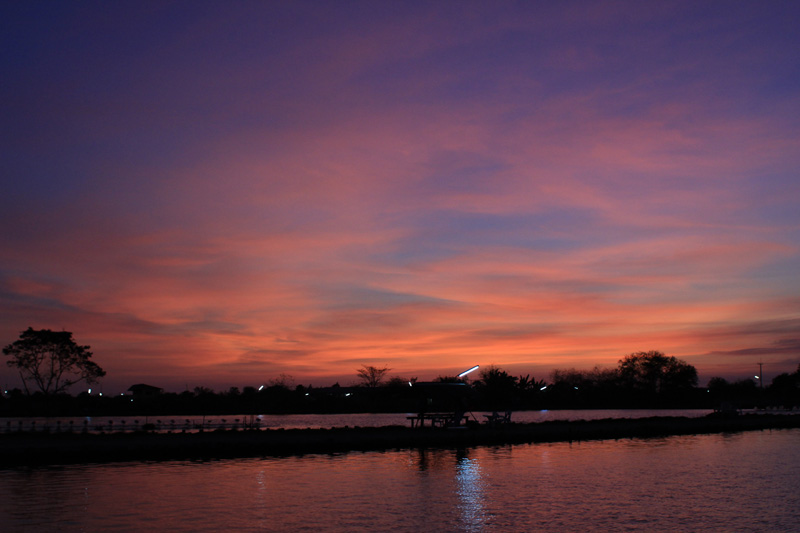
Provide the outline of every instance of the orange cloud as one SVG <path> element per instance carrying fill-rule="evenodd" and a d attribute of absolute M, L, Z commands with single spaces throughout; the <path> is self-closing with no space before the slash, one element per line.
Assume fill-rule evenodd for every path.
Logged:
<path fill-rule="evenodd" d="M 399 375 L 427 378 L 490 362 L 542 378 L 554 367 L 612 365 L 627 352 L 656 349 L 687 359 L 705 373 L 744 373 L 748 357 L 762 357 L 778 369 L 793 370 L 790 353 L 797 310 L 800 239 L 796 82 L 786 74 L 796 39 L 794 26 L 768 8 L 731 7 L 708 31 L 698 33 L 695 7 L 671 6 L 627 12 L 623 22 L 616 6 L 599 5 L 579 11 L 531 3 L 514 10 L 458 5 L 373 7 L 355 19 L 338 7 L 296 12 L 291 6 L 238 6 L 223 18 L 198 11 L 180 25 L 157 14 L 77 19 L 69 15 L 43 35 L 38 19 L 20 20 L 15 49 L 30 51 L 30 61 L 10 64 L 1 96 L 10 104 L 3 125 L 9 131 L 0 235 L 0 333 L 9 343 L 27 326 L 71 329 L 79 341 L 92 345 L 113 386 L 160 379 L 165 386 L 240 386 L 284 373 L 319 383 L 352 379 L 359 364 L 387 364 Z M 77 26 L 87 42 L 62 37 Z M 138 40 L 145 34 L 160 37 L 158 48 Z"/>

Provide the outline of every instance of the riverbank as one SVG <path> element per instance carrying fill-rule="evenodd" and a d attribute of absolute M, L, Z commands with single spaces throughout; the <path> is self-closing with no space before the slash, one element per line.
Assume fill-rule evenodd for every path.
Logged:
<path fill-rule="evenodd" d="M 97 434 L 73 432 L 57 433 L 20 432 L 0 436 L 0 465 L 6 467 L 17 466 L 137 460 L 198 460 L 237 457 L 250 457 L 411 448 L 455 448 L 477 446 L 545 442 L 657 437 L 675 435 L 795 428 L 800 427 L 800 415 L 753 414 L 730 417 L 657 417 L 634 419 L 610 419 L 583 421 L 558 421 L 522 424 L 514 423 L 492 428 L 485 425 L 449 429 L 394 426 L 365 428 L 241 430 L 163 433 L 142 432 Z"/>

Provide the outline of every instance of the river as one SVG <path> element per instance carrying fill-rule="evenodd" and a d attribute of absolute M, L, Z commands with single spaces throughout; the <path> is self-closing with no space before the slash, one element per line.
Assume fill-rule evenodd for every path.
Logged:
<path fill-rule="evenodd" d="M 222 460 L 206 462 L 176 461 L 118 463 L 0 469 L 0 530 L 7 532 L 38 531 L 351 531 L 730 531 L 796 531 L 800 522 L 800 429 L 659 438 L 516 445 L 450 450 L 410 450 Z"/>

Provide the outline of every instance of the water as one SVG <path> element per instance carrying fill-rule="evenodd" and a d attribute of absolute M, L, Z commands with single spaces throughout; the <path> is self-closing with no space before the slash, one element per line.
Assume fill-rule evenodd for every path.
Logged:
<path fill-rule="evenodd" d="M 98 417 L 68 418 L 0 418 L 0 433 L 20 431 L 81 431 L 85 429 L 91 432 L 104 431 L 133 431 L 149 424 L 161 431 L 195 431 L 202 427 L 206 429 L 239 428 L 255 420 L 260 428 L 311 429 L 341 427 L 377 427 L 395 425 L 408 425 L 407 413 L 355 413 L 351 414 L 308 414 L 286 415 L 222 415 L 216 416 Z M 585 410 L 517 411 L 512 414 L 512 421 L 525 423 L 558 420 L 595 420 L 609 418 L 640 418 L 656 416 L 672 416 L 695 417 L 704 416 L 714 411 L 709 409 L 643 409 L 639 410 L 625 409 L 610 410 Z M 488 412 L 470 412 L 469 417 L 483 423 Z"/>
<path fill-rule="evenodd" d="M 0 469 L 0 531 L 126 531 L 159 530 L 192 531 L 554 531 L 796 531 L 800 522 L 800 429 L 646 439 L 481 447 L 464 450 L 414 450 L 196 462 L 185 461 L 96 464 L 43 468 Z"/>

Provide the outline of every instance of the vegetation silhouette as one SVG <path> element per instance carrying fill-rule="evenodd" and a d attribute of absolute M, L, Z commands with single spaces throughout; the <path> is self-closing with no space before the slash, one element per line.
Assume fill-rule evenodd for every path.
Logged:
<path fill-rule="evenodd" d="M 83 391 L 76 396 L 67 395 L 68 387 L 80 381 L 94 383 L 106 373 L 90 359 L 89 346 L 77 346 L 70 333 L 28 328 L 18 341 L 5 347 L 3 353 L 11 358 L 8 365 L 19 369 L 25 390 L 13 389 L 0 396 L 0 416 L 216 415 L 237 414 L 254 416 L 260 414 L 317 413 L 421 412 L 420 397 L 413 388 L 417 378 L 388 377 L 389 368 L 365 365 L 356 370 L 357 385 L 320 387 L 295 385 L 292 377 L 283 373 L 260 387 L 232 387 L 222 393 L 201 386 L 179 393 L 166 393 L 157 387 L 142 384 L 134 385 L 126 395 L 104 396 Z M 472 411 L 508 412 L 514 410 L 612 408 L 719 408 L 723 403 L 736 409 L 771 406 L 800 407 L 800 364 L 795 372 L 778 375 L 769 387 L 760 388 L 751 378 L 731 383 L 722 378 L 713 377 L 706 387 L 697 387 L 697 371 L 692 365 L 657 351 L 631 353 L 620 359 L 616 368 L 594 368 L 590 370 L 557 369 L 552 372 L 549 382 L 529 376 L 514 376 L 498 366 L 484 367 L 471 385 L 466 409 Z M 468 383 L 468 378 L 440 375 L 433 383 Z"/>
<path fill-rule="evenodd" d="M 11 358 L 7 363 L 8 367 L 17 368 L 25 390 L 29 395 L 33 386 L 44 395 L 56 395 L 66 392 L 72 385 L 84 381 L 88 384 L 94 384 L 107 373 L 91 359 L 92 353 L 89 346 L 77 345 L 70 331 L 54 332 L 48 329 L 38 330 L 29 327 L 26 331 L 22 332 L 19 339 L 3 348 L 3 354 Z"/>
<path fill-rule="evenodd" d="M 384 377 L 391 369 L 384 367 L 380 368 L 369 365 L 362 365 L 362 367 L 356 371 L 359 379 L 364 386 L 372 388 L 378 387 L 382 384 Z"/>

